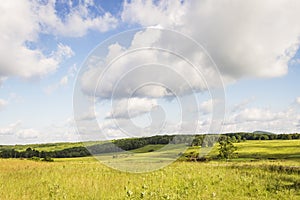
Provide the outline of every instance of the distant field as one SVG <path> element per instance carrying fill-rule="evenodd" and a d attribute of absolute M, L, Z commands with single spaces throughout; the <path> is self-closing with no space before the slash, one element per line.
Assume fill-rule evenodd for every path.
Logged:
<path fill-rule="evenodd" d="M 131 150 L 131 152 L 138 153 L 144 153 L 154 151 L 156 151 L 164 147 L 165 145 L 158 144 L 156 145 L 147 145 L 141 148 L 135 149 L 136 150 Z"/>
<path fill-rule="evenodd" d="M 18 151 L 24 151 L 28 148 L 31 147 L 29 148 L 35 149 L 41 151 L 47 151 L 62 150 L 67 148 L 83 146 L 83 144 L 81 143 L 51 143 L 47 144 L 37 144 L 19 145 L 14 145 L 0 146 L 0 149 L 6 148 L 5 149 L 9 148 L 13 149 L 12 148 Z"/>
<path fill-rule="evenodd" d="M 88 142 L 83 142 L 65 143 L 53 143 L 37 144 L 19 145 L 0 145 L 0 152 L 2 148 L 3 149 L 14 149 L 18 151 L 24 151 L 28 148 L 30 147 L 31 148 L 40 151 L 48 151 L 61 150 L 74 147 L 90 146 L 92 145 L 104 143 L 103 141 L 92 141 Z"/>
<path fill-rule="evenodd" d="M 248 140 L 248 141 L 237 143 L 233 143 L 237 148 L 238 157 L 248 159 L 300 159 L 300 140 Z M 0 146 L 0 152 L 2 148 L 3 149 L 12 148 L 19 151 L 25 151 L 29 147 L 41 151 L 48 151 L 61 150 L 74 147 L 89 146 L 103 143 L 105 142 L 97 141 L 95 142 L 90 142 L 80 143 L 82 142 L 74 143 L 64 143 L 36 144 L 24 145 L 4 146 Z M 158 151 L 166 145 L 156 144 L 158 145 L 147 145 L 141 148 L 136 149 L 129 151 L 135 153 L 150 153 L 154 151 Z M 186 147 L 188 152 L 203 152 L 207 150 L 207 148 L 193 147 Z M 218 153 L 218 145 L 217 142 L 207 156 L 216 157 Z M 173 152 L 178 153 L 175 148 Z M 169 152 L 172 152 L 170 149 Z"/>
<path fill-rule="evenodd" d="M 248 158 L 266 158 L 273 159 L 271 158 L 278 159 L 299 159 L 300 161 L 300 140 L 267 140 L 269 141 L 262 140 L 260 141 L 254 140 L 250 141 L 248 141 L 240 143 L 236 143 L 234 144 L 238 147 L 238 151 L 239 157 Z"/>
<path fill-rule="evenodd" d="M 239 159 L 243 158 L 248 159 L 291 159 L 300 160 L 300 140 L 251 140 L 243 142 L 233 144 L 237 147 L 237 151 Z M 154 150 L 156 151 L 162 148 L 165 145 L 148 145 L 138 149 L 132 150 L 132 152 L 139 153 L 145 153 Z M 212 150 L 208 154 L 209 157 L 216 157 L 218 153 L 218 144 L 216 143 Z M 187 152 L 202 152 L 206 150 L 206 148 L 194 147 L 187 148 Z"/>

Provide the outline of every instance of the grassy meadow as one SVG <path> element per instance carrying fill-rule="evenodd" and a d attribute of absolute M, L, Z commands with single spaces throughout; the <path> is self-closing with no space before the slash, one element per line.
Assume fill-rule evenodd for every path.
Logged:
<path fill-rule="evenodd" d="M 300 140 L 250 140 L 252 141 L 247 141 L 233 144 L 237 147 L 237 151 L 239 159 L 235 159 L 238 160 L 261 159 L 279 159 L 300 160 Z M 219 153 L 216 145 L 209 154 L 211 157 L 215 156 Z"/>
<path fill-rule="evenodd" d="M 279 199 L 295 200 L 300 199 L 300 140 L 271 140 L 269 141 L 248 141 L 234 144 L 238 147 L 239 158 L 227 161 L 192 162 L 178 161 L 156 171 L 138 174 L 118 171 L 108 167 L 92 157 L 55 159 L 55 162 L 46 162 L 16 159 L 0 159 L 0 199 L 8 200 L 21 199 L 125 199 L 249 199 Z M 133 151 L 137 153 L 130 157 L 119 157 L 114 159 L 120 161 L 120 164 L 130 163 L 133 159 L 137 160 L 142 159 L 145 154 L 153 154 L 158 153 L 157 156 L 163 156 L 164 152 L 151 152 L 154 150 L 162 148 L 162 146 L 150 145 Z M 208 155 L 212 157 L 217 154 L 217 145 Z M 199 147 L 192 147 L 186 151 L 197 151 Z M 152 162 L 162 162 L 158 159 Z M 106 157 L 113 157 L 109 153 Z"/>
<path fill-rule="evenodd" d="M 12 148 L 18 151 L 24 151 L 28 148 L 30 147 L 31 148 L 40 151 L 48 151 L 61 150 L 69 148 L 86 146 L 90 146 L 96 144 L 100 144 L 104 142 L 102 141 L 92 141 L 90 142 L 83 142 L 85 143 L 79 142 L 69 142 L 53 143 L 37 144 L 19 145 L 0 145 L 0 150 L 5 148 L 6 149 L 12 149 Z"/>

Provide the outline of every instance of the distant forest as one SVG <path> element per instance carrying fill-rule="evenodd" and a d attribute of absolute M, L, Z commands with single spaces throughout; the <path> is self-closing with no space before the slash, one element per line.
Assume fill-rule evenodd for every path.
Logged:
<path fill-rule="evenodd" d="M 162 144 L 160 145 L 171 144 L 185 144 L 189 146 L 198 146 L 207 147 L 212 146 L 221 139 L 226 138 L 230 140 L 234 143 L 238 142 L 242 142 L 248 140 L 287 140 L 300 139 L 300 134 L 296 133 L 290 134 L 275 134 L 263 132 L 257 132 L 251 133 L 242 132 L 238 133 L 230 133 L 218 135 L 211 134 L 195 135 L 165 135 L 148 137 L 124 139 L 114 140 L 110 142 L 99 144 L 97 144 L 85 147 L 83 146 L 68 148 L 62 150 L 46 151 L 39 151 L 29 147 L 24 151 L 18 151 L 13 148 L 6 148 L 4 145 L 0 150 L 0 158 L 42 158 L 46 160 L 46 162 L 50 158 L 59 158 L 82 157 L 90 156 L 96 154 L 117 152 L 124 151 L 128 151 L 140 148 L 149 145 Z"/>

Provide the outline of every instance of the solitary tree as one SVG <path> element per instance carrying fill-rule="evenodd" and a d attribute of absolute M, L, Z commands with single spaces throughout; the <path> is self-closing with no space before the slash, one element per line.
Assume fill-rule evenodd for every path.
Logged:
<path fill-rule="evenodd" d="M 237 156 L 237 153 L 234 152 L 237 150 L 237 147 L 235 147 L 229 138 L 224 138 L 219 141 L 219 153 L 218 157 L 221 158 L 229 159 L 233 158 Z"/>

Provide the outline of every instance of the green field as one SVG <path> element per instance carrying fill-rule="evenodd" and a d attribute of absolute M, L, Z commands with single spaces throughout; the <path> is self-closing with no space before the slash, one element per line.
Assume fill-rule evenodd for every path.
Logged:
<path fill-rule="evenodd" d="M 36 144 L 18 145 L 0 145 L 0 152 L 2 148 L 3 149 L 14 149 L 18 151 L 24 151 L 28 148 L 31 147 L 29 148 L 35 149 L 39 151 L 48 151 L 61 150 L 69 148 L 87 146 L 89 146 L 97 144 L 101 144 L 108 141 L 91 141 L 89 142 L 80 142 L 66 143 L 68 142 L 54 143 Z"/>
<path fill-rule="evenodd" d="M 259 141 L 255 140 L 253 141 L 249 141 L 235 144 L 238 148 L 238 153 L 240 157 L 249 158 L 261 158 L 288 159 L 300 159 L 300 140 L 281 140 Z"/>
<path fill-rule="evenodd" d="M 233 144 L 237 147 L 238 158 L 232 160 L 246 160 L 267 159 L 274 160 L 279 159 L 300 160 L 300 140 L 251 140 L 243 142 Z M 132 150 L 132 152 L 139 153 L 145 153 L 151 150 L 155 150 L 156 151 L 162 148 L 165 145 L 148 145 L 138 149 Z M 207 148 L 195 147 L 189 147 L 186 151 L 187 153 L 192 152 L 205 152 Z M 215 145 L 208 154 L 208 157 L 215 158 L 218 154 L 218 144 Z"/>
<path fill-rule="evenodd" d="M 250 140 L 252 141 L 248 141 L 239 143 L 235 143 L 233 144 L 237 147 L 237 151 L 239 159 L 243 158 L 247 160 L 248 159 L 284 159 L 299 160 L 300 162 L 300 140 Z M 211 151 L 209 155 L 213 157 L 217 155 L 218 153 L 217 147 L 216 145 L 212 151 Z"/>
<path fill-rule="evenodd" d="M 83 146 L 83 144 L 81 143 L 51 143 L 47 144 L 37 144 L 19 145 L 10 145 L 0 146 L 0 149 L 12 149 L 12 148 L 18 151 L 25 151 L 28 147 L 41 151 L 47 151 L 62 150 L 68 148 Z"/>
<path fill-rule="evenodd" d="M 269 141 L 248 141 L 234 144 L 238 147 L 239 158 L 229 161 L 189 162 L 178 161 L 156 171 L 138 174 L 118 171 L 105 166 L 92 157 L 55 159 L 55 162 L 48 162 L 14 159 L 0 159 L 0 199 L 10 200 L 19 199 L 142 199 L 256 199 L 288 199 L 300 199 L 300 140 L 273 140 Z M 158 159 L 153 159 L 154 163 L 164 160 L 176 150 L 170 148 L 168 152 L 160 151 L 156 152 L 152 150 L 160 149 L 164 146 L 149 145 L 139 149 L 134 150 L 137 154 L 128 157 L 124 156 L 113 158 L 113 154 L 102 155 L 120 164 L 129 164 L 136 160 L 143 160 L 147 154 L 156 155 Z M 217 153 L 217 145 L 208 156 L 214 157 Z M 198 151 L 200 147 L 192 147 L 187 151 Z"/>

